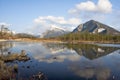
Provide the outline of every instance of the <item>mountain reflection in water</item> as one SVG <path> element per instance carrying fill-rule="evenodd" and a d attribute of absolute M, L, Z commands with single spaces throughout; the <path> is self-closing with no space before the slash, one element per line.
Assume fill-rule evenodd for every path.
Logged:
<path fill-rule="evenodd" d="M 85 79 L 94 80 L 120 80 L 120 67 L 117 66 L 120 66 L 120 47 L 115 47 L 115 44 L 114 47 L 110 46 L 102 46 L 90 44 L 78 44 L 80 45 L 74 44 L 66 44 L 48 43 L 40 43 L 30 42 L 6 42 L 4 43 L 0 43 L 0 49 L 2 54 L 6 54 L 8 51 L 15 52 L 19 52 L 22 50 L 26 50 L 27 54 L 31 57 L 31 60 L 30 61 L 22 62 L 18 62 L 17 60 L 18 68 L 18 72 L 17 79 L 24 79 L 29 80 L 32 75 L 37 74 L 37 73 L 42 71 L 46 76 L 48 80 L 87 80 Z M 7 64 L 11 65 L 17 62 L 8 62 Z"/>
<path fill-rule="evenodd" d="M 88 44 L 84 44 L 76 45 L 71 44 L 73 45 L 68 44 L 67 47 L 74 50 L 81 56 L 83 56 L 91 60 L 96 59 L 100 57 L 102 57 L 111 53 L 114 52 L 114 51 L 120 49 L 115 47 L 111 47 L 109 46 L 110 47 L 105 47 L 94 45 L 90 44 L 92 45 Z"/>

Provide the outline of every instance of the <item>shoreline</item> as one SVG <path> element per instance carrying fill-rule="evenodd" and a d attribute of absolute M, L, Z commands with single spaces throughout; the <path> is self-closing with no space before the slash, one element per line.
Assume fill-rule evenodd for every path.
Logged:
<path fill-rule="evenodd" d="M 0 42 L 9 41 L 5 39 L 4 39 L 0 39 Z"/>
<path fill-rule="evenodd" d="M 0 42 L 11 41 L 24 42 L 41 42 L 45 43 L 43 42 L 48 43 L 60 43 L 69 44 L 67 43 L 74 44 L 78 44 L 82 43 L 87 44 L 97 44 L 95 43 L 104 44 L 120 44 L 120 42 L 116 42 L 106 41 L 79 41 L 81 40 L 73 41 L 68 41 L 70 40 L 66 41 L 59 40 L 53 39 L 42 39 L 38 40 L 32 39 L 34 40 L 30 39 L 12 39 L 10 40 L 6 39 L 8 40 L 4 39 L 0 39 Z"/>
<path fill-rule="evenodd" d="M 74 44 L 78 44 L 82 43 L 89 44 L 97 44 L 95 43 L 104 44 L 120 44 L 120 42 L 116 42 L 106 41 L 79 41 L 81 40 L 75 41 L 65 41 L 53 39 L 46 39 L 38 40 L 24 39 L 17 39 L 12 41 L 18 41 L 31 42 L 39 42 L 52 43 L 64 43 L 69 44 L 67 43 Z"/>

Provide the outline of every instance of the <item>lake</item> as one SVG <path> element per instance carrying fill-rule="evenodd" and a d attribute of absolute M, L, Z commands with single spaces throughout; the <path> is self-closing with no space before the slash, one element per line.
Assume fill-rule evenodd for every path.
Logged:
<path fill-rule="evenodd" d="M 15 61 L 7 62 L 5 63 L 9 66 L 10 65 L 17 64 L 18 66 L 18 71 L 16 74 L 15 79 L 18 80 L 35 80 L 31 78 L 40 72 L 42 72 L 45 76 L 47 80 L 120 80 L 120 44 L 65 44 L 51 43 L 33 42 L 17 42 L 11 41 L 9 42 L 0 42 L 0 48 L 1 54 L 6 55 L 7 55 L 8 52 L 19 54 L 21 50 L 25 50 L 27 54 L 30 58 L 30 60 L 26 61 L 19 61 L 15 60 Z"/>

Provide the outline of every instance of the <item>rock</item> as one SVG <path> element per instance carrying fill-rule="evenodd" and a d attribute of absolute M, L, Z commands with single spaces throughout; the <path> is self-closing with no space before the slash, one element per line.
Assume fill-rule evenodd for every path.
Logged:
<path fill-rule="evenodd" d="M 30 68 L 30 66 L 27 66 L 27 68 Z"/>
<path fill-rule="evenodd" d="M 55 59 L 57 59 L 57 57 L 52 58 Z"/>
<path fill-rule="evenodd" d="M 46 76 L 41 72 L 37 73 L 39 74 L 33 75 L 33 80 L 48 80 Z"/>
<path fill-rule="evenodd" d="M 25 50 L 21 50 L 21 56 L 24 57 L 26 56 L 26 54 Z"/>
<path fill-rule="evenodd" d="M 8 52 L 8 54 L 11 54 L 11 52 Z"/>

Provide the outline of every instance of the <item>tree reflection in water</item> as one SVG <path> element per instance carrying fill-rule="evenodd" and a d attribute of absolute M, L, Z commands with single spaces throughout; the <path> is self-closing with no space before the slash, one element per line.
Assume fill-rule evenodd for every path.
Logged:
<path fill-rule="evenodd" d="M 20 50 L 24 49 L 31 58 L 31 60 L 30 61 L 20 62 L 19 61 L 7 62 L 7 66 L 10 65 L 18 64 L 18 71 L 17 78 L 20 79 L 29 79 L 33 77 L 33 75 L 37 75 L 38 73 L 42 71 L 44 73 L 48 75 L 46 75 L 48 79 L 55 79 L 59 80 L 64 79 L 65 76 L 65 79 L 74 80 L 86 79 L 95 80 L 106 80 L 113 79 L 113 75 L 115 79 L 118 80 L 120 79 L 120 77 L 116 77 L 120 75 L 120 68 L 118 67 L 120 64 L 120 57 L 119 53 L 120 49 L 119 47 L 110 47 L 101 46 L 86 44 L 78 44 L 80 45 L 74 44 L 66 44 L 48 43 L 37 43 L 19 42 L 6 42 L 4 43 L 0 43 L 0 47 L 1 53 L 0 55 L 7 55 L 7 52 L 10 51 L 15 51 L 20 52 Z M 57 67 L 57 72 L 56 70 Z M 55 75 L 57 76 L 54 76 Z M 59 79 L 60 78 L 62 79 Z"/>
<path fill-rule="evenodd" d="M 73 60 L 76 62 L 70 62 L 72 63 L 68 64 L 68 68 L 74 73 L 79 76 L 87 79 L 92 79 L 103 80 L 107 80 L 111 78 L 114 78 L 114 76 L 112 76 L 112 74 L 111 70 L 102 59 L 103 57 L 108 55 L 109 54 L 113 53 L 118 50 L 120 49 L 119 47 L 107 47 L 103 46 L 105 47 L 95 45 L 85 44 L 78 44 L 80 45 L 72 44 L 67 44 L 60 46 L 60 43 L 59 46 L 57 44 L 53 44 L 49 43 L 51 44 L 45 44 L 47 45 L 43 44 L 49 49 L 53 51 L 51 52 L 56 52 L 61 50 L 62 53 L 62 49 L 64 53 L 67 49 L 75 51 L 78 55 L 77 56 L 79 55 L 79 59 L 76 60 L 77 61 Z M 70 60 L 76 58 L 74 55 L 76 53 L 72 54 L 71 58 L 70 56 L 71 59 L 70 59 L 67 57 L 65 58 Z M 57 55 L 56 56 L 56 60 L 59 60 L 59 57 L 61 56 Z M 82 57 L 83 55 L 84 59 L 80 59 L 80 57 Z M 115 60 L 114 64 L 116 61 L 115 59 L 117 58 L 112 59 Z M 46 58 L 44 61 L 47 60 Z M 53 59 L 52 57 L 51 59 Z M 70 52 L 69 53 L 70 55 Z M 64 62 L 64 59 L 63 60 Z M 109 65 L 109 62 L 108 63 Z"/>

